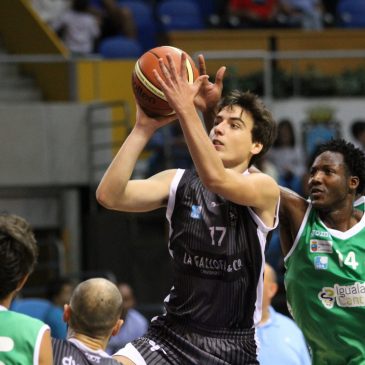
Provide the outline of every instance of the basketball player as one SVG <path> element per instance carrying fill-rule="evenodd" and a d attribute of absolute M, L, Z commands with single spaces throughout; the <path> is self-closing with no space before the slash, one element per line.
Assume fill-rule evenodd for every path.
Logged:
<path fill-rule="evenodd" d="M 0 364 L 18 364 L 51 365 L 53 364 L 50 330 L 48 326 L 39 320 L 26 315 L 14 312 L 9 309 L 12 301 L 22 288 L 33 270 L 37 260 L 38 253 L 38 249 L 32 229 L 28 222 L 16 215 L 2 214 L 0 217 Z"/>
<path fill-rule="evenodd" d="M 53 339 L 52 342 L 55 364 L 66 364 L 89 365 L 95 364 L 106 365 L 118 365 L 117 361 L 112 359 L 105 351 L 106 347 L 111 336 L 118 333 L 123 321 L 120 318 L 123 310 L 122 303 L 122 297 L 117 287 L 111 282 L 103 278 L 92 278 L 81 283 L 76 287 L 73 293 L 69 304 L 64 305 L 64 318 L 68 325 L 68 332 L 66 340 L 58 339 Z"/>
<path fill-rule="evenodd" d="M 290 191 L 282 190 L 280 212 L 280 228 L 282 248 L 285 255 L 287 299 L 294 318 L 303 332 L 312 351 L 313 365 L 356 365 L 365 364 L 365 349 L 363 331 L 363 323 L 365 316 L 365 218 L 363 211 L 354 206 L 356 195 L 363 192 L 365 185 L 365 155 L 361 150 L 343 140 L 334 140 L 320 146 L 311 168 L 308 182 L 310 198 L 309 202 Z"/>
<path fill-rule="evenodd" d="M 162 207 L 168 208 L 166 215 L 170 226 L 169 247 L 174 267 L 173 287 L 165 300 L 166 313 L 151 322 L 149 330 L 145 336 L 132 342 L 115 354 L 116 359 L 126 365 L 202 364 L 207 365 L 233 365 L 258 364 L 255 337 L 255 325 L 260 321 L 263 282 L 264 252 L 267 235 L 277 224 L 279 189 L 273 178 L 261 173 L 251 174 L 247 172 L 249 165 L 266 152 L 275 138 L 275 123 L 270 113 L 254 94 L 236 91 L 226 96 L 220 103 L 214 125 L 208 137 L 193 102 L 207 76 L 200 76 L 193 85 L 188 84 L 184 67 L 177 71 L 171 57 L 167 57 L 169 62 L 165 67 L 160 59 L 160 66 L 166 81 L 158 77 L 161 87 L 171 107 L 175 110 L 195 165 L 195 170 L 166 170 L 144 180 L 130 180 L 137 159 L 149 140 L 157 129 L 172 121 L 173 117 L 155 119 L 148 117 L 137 104 L 136 124 L 107 170 L 97 190 L 97 199 L 105 207 L 119 211 L 138 212 L 149 211 Z M 186 57 L 183 53 L 181 63 L 185 64 Z"/>

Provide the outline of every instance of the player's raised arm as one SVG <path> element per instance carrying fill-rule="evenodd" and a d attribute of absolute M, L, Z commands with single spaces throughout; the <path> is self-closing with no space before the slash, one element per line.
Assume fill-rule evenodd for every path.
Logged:
<path fill-rule="evenodd" d="M 130 180 L 139 156 L 154 133 L 159 128 L 167 124 L 177 117 L 171 116 L 157 119 L 148 117 L 137 104 L 137 110 L 136 123 L 133 129 L 121 147 L 105 173 L 96 191 L 96 196 L 99 203 L 105 207 L 113 210 L 141 212 L 156 209 L 166 204 L 170 183 L 174 174 L 174 170 L 170 170 L 159 173 L 147 179 L 139 180 Z"/>
<path fill-rule="evenodd" d="M 275 137 L 275 124 L 270 114 L 254 94 L 237 92 L 220 104 L 212 131 L 208 137 L 195 108 L 194 99 L 207 78 L 201 75 L 193 85 L 189 84 L 186 80 L 186 72 L 184 68 L 176 69 L 173 59 L 168 57 L 169 63 L 167 67 L 160 59 L 160 67 L 164 76 L 163 80 L 155 71 L 155 76 L 159 81 L 167 99 L 177 114 L 191 155 L 200 178 L 205 186 L 211 191 L 220 195 L 238 204 L 250 206 L 257 209 L 257 213 L 268 225 L 272 226 L 279 195 L 279 188 L 273 179 L 263 174 L 255 174 L 258 176 L 247 176 L 243 174 L 248 168 L 252 161 L 266 152 Z M 182 55 L 182 65 L 186 56 Z"/>

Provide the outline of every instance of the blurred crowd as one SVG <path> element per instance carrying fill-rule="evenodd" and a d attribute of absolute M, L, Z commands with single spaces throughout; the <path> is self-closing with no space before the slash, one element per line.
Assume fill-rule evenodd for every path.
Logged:
<path fill-rule="evenodd" d="M 141 52 L 153 47 L 166 42 L 166 33 L 171 30 L 190 30 L 220 28 L 234 29 L 245 28 L 295 28 L 309 30 L 319 30 L 329 27 L 344 27 L 344 15 L 340 13 L 339 6 L 342 0 L 212 0 L 208 1 L 196 0 L 136 0 L 132 1 L 124 0 L 29 0 L 41 19 L 51 27 L 61 38 L 74 55 L 81 56 L 99 53 L 101 41 L 113 37 L 125 37 L 136 41 L 141 47 Z"/>

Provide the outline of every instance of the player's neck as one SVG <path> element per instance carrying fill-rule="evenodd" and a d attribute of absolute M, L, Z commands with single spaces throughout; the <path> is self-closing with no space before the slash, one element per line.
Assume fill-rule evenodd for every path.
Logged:
<path fill-rule="evenodd" d="M 13 297 L 11 296 L 9 296 L 5 298 L 1 301 L 0 300 L 0 305 L 1 305 L 6 308 L 9 309 L 11 305 L 11 303 L 13 299 Z"/>
<path fill-rule="evenodd" d="M 81 342 L 90 349 L 93 350 L 101 350 L 105 351 L 106 345 L 107 345 L 107 341 L 105 340 L 93 338 L 83 334 L 78 333 L 74 333 L 71 338 L 74 338 Z"/>

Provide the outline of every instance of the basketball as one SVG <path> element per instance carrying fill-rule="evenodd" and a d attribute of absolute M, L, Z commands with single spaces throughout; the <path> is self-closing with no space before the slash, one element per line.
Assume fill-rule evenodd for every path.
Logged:
<path fill-rule="evenodd" d="M 146 52 L 137 60 L 132 76 L 132 84 L 133 92 L 138 103 L 147 115 L 154 117 L 170 115 L 174 113 L 166 100 L 164 93 L 159 89 L 159 85 L 157 80 L 153 73 L 154 68 L 163 78 L 158 61 L 161 57 L 163 59 L 165 64 L 167 64 L 167 54 L 171 55 L 175 63 L 176 69 L 180 69 L 182 50 L 175 47 L 167 46 L 161 46 L 152 49 Z M 193 83 L 199 75 L 199 73 L 192 58 L 187 54 L 186 66 L 187 70 L 187 75 L 189 83 Z"/>

